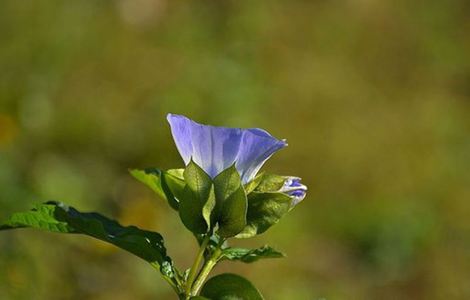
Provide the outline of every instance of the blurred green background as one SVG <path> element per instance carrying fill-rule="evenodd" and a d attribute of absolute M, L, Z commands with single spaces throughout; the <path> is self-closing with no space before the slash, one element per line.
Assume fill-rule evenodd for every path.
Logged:
<path fill-rule="evenodd" d="M 239 127 L 262 127 L 280 138 L 287 138 L 290 146 L 274 156 L 264 168 L 274 173 L 301 176 L 310 189 L 307 199 L 263 236 L 236 244 L 255 247 L 267 243 L 289 254 L 287 259 L 261 261 L 252 265 L 223 263 L 216 271 L 240 273 L 252 280 L 269 299 L 470 299 L 470 38 L 469 1 L 439 1 L 371 0 L 325 1 L 175 1 L 164 0 L 66 1 L 1 0 L 0 5 L 0 220 L 13 212 L 30 208 L 34 203 L 52 199 L 64 201 L 83 210 L 99 211 L 126 224 L 134 224 L 163 233 L 170 253 L 181 268 L 191 264 L 196 246 L 191 234 L 185 231 L 174 211 L 128 174 L 126 169 L 155 166 L 168 169 L 183 165 L 171 138 L 165 115 L 169 112 L 183 114 L 203 123 Z M 171 291 L 147 263 L 90 238 L 25 230 L 0 233 L 0 299 L 174 299 Z"/>

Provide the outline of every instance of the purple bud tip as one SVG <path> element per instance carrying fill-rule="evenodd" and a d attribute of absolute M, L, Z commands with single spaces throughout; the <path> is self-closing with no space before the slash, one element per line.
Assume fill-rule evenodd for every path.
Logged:
<path fill-rule="evenodd" d="M 305 198 L 307 190 L 307 188 L 305 185 L 301 184 L 301 179 L 297 177 L 287 177 L 286 182 L 285 180 L 284 185 L 281 189 L 280 192 L 284 193 L 288 195 L 292 198 L 293 198 L 292 206 L 295 206 Z"/>

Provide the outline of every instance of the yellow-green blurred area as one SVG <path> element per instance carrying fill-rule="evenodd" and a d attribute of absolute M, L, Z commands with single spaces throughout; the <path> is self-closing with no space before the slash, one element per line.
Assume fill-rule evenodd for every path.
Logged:
<path fill-rule="evenodd" d="M 169 253 L 180 268 L 189 267 L 195 255 L 196 242 L 170 207 L 127 173 L 128 168 L 160 167 L 165 169 L 184 166 L 174 146 L 165 117 L 168 112 L 183 114 L 202 123 L 238 127 L 260 127 L 289 142 L 289 147 L 276 154 L 263 169 L 276 174 L 301 176 L 310 189 L 307 198 L 267 233 L 251 240 L 234 241 L 235 245 L 256 247 L 267 243 L 289 255 L 286 259 L 266 260 L 250 265 L 223 262 L 215 271 L 240 273 L 250 279 L 269 299 L 470 299 L 470 3 L 464 0 L 233 1 L 123 0 L 115 1 L 1 0 L 0 5 L 0 219 L 45 200 L 60 200 L 85 211 L 98 211 L 120 221 L 163 233 Z M 0 233 L 0 299 L 98 299 L 175 299 L 171 290 L 148 264 L 118 249 L 87 237 L 54 234 L 27 229 Z"/>

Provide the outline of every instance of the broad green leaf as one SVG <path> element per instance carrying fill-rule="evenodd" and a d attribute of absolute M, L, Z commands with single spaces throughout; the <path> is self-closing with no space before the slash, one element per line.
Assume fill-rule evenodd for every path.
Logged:
<path fill-rule="evenodd" d="M 179 199 L 182 197 L 184 188 L 186 184 L 182 175 L 183 169 L 171 169 L 166 171 L 162 172 L 161 185 L 163 190 L 167 196 L 167 198 L 171 198 L 171 197 L 175 198 L 176 202 L 179 203 Z"/>
<path fill-rule="evenodd" d="M 238 275 L 227 273 L 225 273 L 211 278 L 206 282 L 201 291 L 200 295 L 207 298 L 215 300 L 262 300 L 264 299 L 258 290 L 254 286 L 251 282 L 244 278 Z"/>
<path fill-rule="evenodd" d="M 205 297 L 199 296 L 194 296 L 196 297 L 191 297 L 190 300 L 212 300 L 210 299 Z"/>
<path fill-rule="evenodd" d="M 281 258 L 286 256 L 283 253 L 275 250 L 271 247 L 267 246 L 263 246 L 263 247 L 255 249 L 235 248 L 227 248 L 223 250 L 222 254 L 222 258 L 234 261 L 240 261 L 246 263 L 251 263 L 256 261 L 260 259 L 271 258 Z"/>
<path fill-rule="evenodd" d="M 155 169 L 140 170 L 138 169 L 130 169 L 129 171 L 132 176 L 149 187 L 150 188 L 161 197 L 165 199 L 166 199 L 166 196 L 162 189 L 161 184 L 161 170 Z"/>
<path fill-rule="evenodd" d="M 144 170 L 133 169 L 129 170 L 131 175 L 149 187 L 162 198 L 167 200 L 170 205 L 173 209 L 178 210 L 179 200 L 182 196 L 185 184 L 185 183 L 182 177 L 182 169 L 174 169 L 166 171 L 163 171 L 156 168 L 148 168 Z"/>
<path fill-rule="evenodd" d="M 241 182 L 240 176 L 234 164 L 232 165 L 214 178 L 214 183 L 216 199 L 217 203 L 214 211 L 213 218 L 217 221 L 219 226 L 218 233 L 223 237 L 229 237 L 234 236 L 240 232 L 246 225 L 246 221 L 247 201 L 245 192 Z"/>
<path fill-rule="evenodd" d="M 162 236 L 158 233 L 140 229 L 134 226 L 122 226 L 117 222 L 97 213 L 82 213 L 73 208 L 58 202 L 49 202 L 35 206 L 33 210 L 26 212 L 15 213 L 4 223 L 0 226 L 0 230 L 14 229 L 19 228 L 33 228 L 45 230 L 58 233 L 63 233 L 84 234 L 114 245 L 131 253 L 151 263 L 159 264 L 162 274 L 171 277 L 173 272 L 173 264 L 171 260 L 167 255 Z"/>
<path fill-rule="evenodd" d="M 282 193 L 265 193 L 253 192 L 248 195 L 248 201 L 247 224 L 245 228 L 235 237 L 240 238 L 248 238 L 264 232 L 279 221 L 281 217 L 285 215 L 290 210 L 292 199 L 288 196 Z"/>
<path fill-rule="evenodd" d="M 191 161 L 185 169 L 183 174 L 186 185 L 182 198 L 180 200 L 179 210 L 181 219 L 183 223 L 188 229 L 194 233 L 204 233 L 208 231 L 211 224 L 210 220 L 211 212 L 215 205 L 215 199 L 214 190 L 211 178 L 198 165 Z"/>

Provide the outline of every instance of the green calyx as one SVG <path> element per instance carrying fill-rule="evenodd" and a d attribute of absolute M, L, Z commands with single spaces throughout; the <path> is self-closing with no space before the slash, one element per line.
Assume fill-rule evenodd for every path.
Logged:
<path fill-rule="evenodd" d="M 239 174 L 234 164 L 212 179 L 198 164 L 191 160 L 185 169 L 175 169 L 164 171 L 157 169 L 131 170 L 131 174 L 140 181 L 147 185 L 161 197 L 167 200 L 171 207 L 179 211 L 180 218 L 187 229 L 196 234 L 204 234 L 210 232 L 215 232 L 222 237 L 227 238 L 233 237 L 242 238 L 247 238 L 255 236 L 264 232 L 279 221 L 292 207 L 292 199 L 287 195 L 279 192 L 288 177 L 262 173 L 257 176 L 247 184 L 243 185 Z"/>

